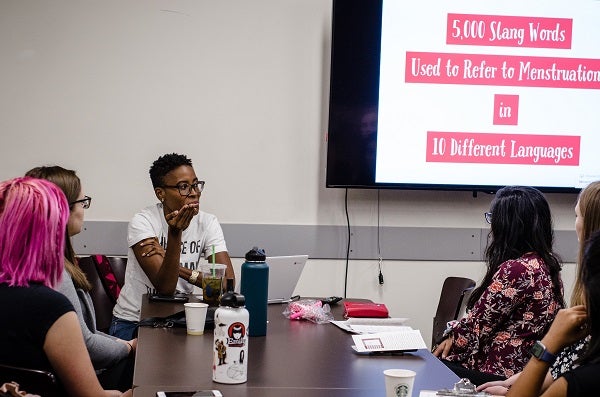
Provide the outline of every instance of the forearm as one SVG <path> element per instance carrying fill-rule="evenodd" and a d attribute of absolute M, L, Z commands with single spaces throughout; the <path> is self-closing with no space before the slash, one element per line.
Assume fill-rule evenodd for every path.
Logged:
<path fill-rule="evenodd" d="M 506 396 L 509 397 L 538 397 L 540 393 L 549 368 L 550 364 L 539 360 L 533 357 L 528 363 L 519 377 L 509 390 Z"/>
<path fill-rule="evenodd" d="M 84 329 L 84 340 L 93 365 L 95 369 L 109 368 L 121 360 L 127 357 L 129 353 L 129 350 L 126 344 L 111 338 L 101 333 L 91 333 L 88 329 L 87 333 Z"/>
<path fill-rule="evenodd" d="M 227 252 L 223 251 L 215 254 L 215 262 L 217 263 L 226 265 L 224 280 L 224 287 L 226 284 L 226 279 L 234 279 L 234 287 L 235 285 L 235 275 L 233 270 L 233 266 L 230 258 Z M 179 277 L 189 282 L 190 278 L 192 275 L 193 270 L 180 266 L 179 271 Z M 197 276 L 196 280 L 193 284 L 199 287 L 203 286 L 202 285 L 202 274 L 199 268 L 196 270 L 200 273 Z"/>
<path fill-rule="evenodd" d="M 541 392 L 543 392 L 549 388 L 552 384 L 554 381 L 554 379 L 551 374 L 549 370 L 545 375 L 544 380 L 541 388 Z"/>
<path fill-rule="evenodd" d="M 196 286 L 201 287 L 202 283 L 202 272 L 198 269 L 199 270 L 194 270 L 190 269 L 180 266 L 179 269 L 179 277 L 183 279 L 188 282 L 190 282 L 190 279 L 194 271 L 198 272 L 196 278 L 195 282 L 191 284 Z"/>
<path fill-rule="evenodd" d="M 181 244 L 181 231 L 169 228 L 166 251 L 159 270 L 156 275 L 156 279 L 153 281 L 154 287 L 160 294 L 174 294 L 179 276 Z"/>
<path fill-rule="evenodd" d="M 539 395 L 543 387 L 545 391 L 543 395 L 565 395 L 560 393 L 566 393 L 567 382 L 562 377 L 553 382 L 548 373 L 551 363 L 534 358 L 531 358 L 521 375 L 510 390 L 508 396 L 521 396 L 526 397 Z M 573 343 L 579 339 L 585 331 L 581 326 L 586 321 L 586 314 L 584 306 L 577 306 L 567 309 L 563 309 L 558 312 L 551 327 L 542 340 L 541 343 L 549 354 L 555 355 L 566 346 Z"/>

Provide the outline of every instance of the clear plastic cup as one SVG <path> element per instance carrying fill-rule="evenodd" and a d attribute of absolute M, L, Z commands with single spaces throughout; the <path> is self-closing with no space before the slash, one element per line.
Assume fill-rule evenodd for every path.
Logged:
<path fill-rule="evenodd" d="M 223 264 L 201 264 L 203 298 L 203 302 L 206 303 L 210 306 L 219 306 L 221 296 L 223 292 L 225 271 L 227 266 Z"/>

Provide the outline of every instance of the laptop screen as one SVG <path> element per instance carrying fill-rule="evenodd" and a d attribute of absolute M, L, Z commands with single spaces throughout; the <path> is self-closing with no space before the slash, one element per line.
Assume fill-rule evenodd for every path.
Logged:
<path fill-rule="evenodd" d="M 268 303 L 281 303 L 289 300 L 293 293 L 299 280 L 300 276 L 308 258 L 308 255 L 294 255 L 292 256 L 275 256 L 266 258 L 266 262 L 269 266 Z"/>

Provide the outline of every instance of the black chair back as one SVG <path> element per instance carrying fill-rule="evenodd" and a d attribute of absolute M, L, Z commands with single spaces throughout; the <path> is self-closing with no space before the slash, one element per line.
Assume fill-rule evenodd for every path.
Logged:
<path fill-rule="evenodd" d="M 97 329 L 103 332 L 107 332 L 110 326 L 112 318 L 112 311 L 116 302 L 109 291 L 98 270 L 95 261 L 90 255 L 89 257 L 83 257 L 78 259 L 78 263 L 92 285 L 92 289 L 90 292 L 96 316 L 96 323 Z M 110 263 L 116 280 L 120 287 L 123 287 L 127 258 L 113 257 L 108 257 Z"/>
<path fill-rule="evenodd" d="M 32 394 L 48 397 L 55 397 L 67 395 L 57 378 L 52 372 L 0 364 L 0 385 L 9 382 L 15 382 L 19 384 L 19 390 Z"/>
<path fill-rule="evenodd" d="M 433 320 L 432 339 L 432 347 L 441 341 L 448 322 L 449 321 L 458 319 L 461 312 L 468 299 L 468 297 L 474 288 L 476 284 L 474 280 L 468 278 L 458 277 L 449 277 L 444 280 L 436 313 Z"/>
<path fill-rule="evenodd" d="M 120 287 L 123 287 L 124 283 L 126 267 L 127 263 L 127 257 L 119 257 L 109 256 L 108 258 L 117 281 Z"/>

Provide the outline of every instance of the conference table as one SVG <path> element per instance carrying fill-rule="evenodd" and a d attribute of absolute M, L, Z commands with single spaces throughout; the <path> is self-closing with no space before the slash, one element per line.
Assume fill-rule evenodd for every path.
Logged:
<path fill-rule="evenodd" d="M 226 397 L 262 396 L 267 397 L 325 396 L 332 397 L 385 396 L 385 386 L 383 370 L 391 368 L 413 369 L 417 374 L 414 385 L 413 397 L 419 397 L 419 390 L 437 390 L 451 387 L 460 379 L 426 349 L 406 353 L 361 355 L 353 352 L 351 335 L 333 324 L 315 324 L 309 321 L 288 320 L 282 313 L 287 304 L 273 304 L 268 306 L 268 323 L 266 336 L 249 337 L 248 356 L 248 381 L 242 384 L 221 384 L 212 381 L 212 365 L 213 335 L 211 330 L 199 336 L 187 336 L 185 328 L 139 327 L 133 384 L 135 397 L 155 397 L 157 391 L 169 391 L 218 390 Z M 144 295 L 141 318 L 167 316 L 183 310 L 183 303 L 151 302 Z M 332 306 L 332 313 L 336 320 L 343 320 L 343 306 L 341 302 Z M 190 295 L 190 301 L 197 301 L 197 297 Z"/>

